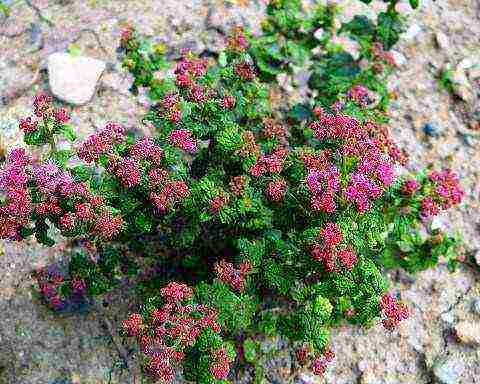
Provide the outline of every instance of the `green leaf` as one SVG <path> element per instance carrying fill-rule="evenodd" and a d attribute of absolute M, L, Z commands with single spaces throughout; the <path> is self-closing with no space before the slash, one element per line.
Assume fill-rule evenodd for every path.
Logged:
<path fill-rule="evenodd" d="M 71 142 L 73 142 L 75 141 L 77 137 L 75 131 L 74 132 L 74 127 L 70 124 L 63 124 L 60 129 L 59 132 L 63 134 L 63 136 Z"/>
<path fill-rule="evenodd" d="M 93 169 L 84 165 L 78 165 L 73 168 L 72 171 L 75 177 L 79 179 L 81 181 L 87 181 L 93 177 L 94 171 Z"/>
<path fill-rule="evenodd" d="M 218 61 L 220 66 L 222 67 L 226 67 L 227 65 L 227 56 L 225 51 L 222 51 L 219 55 Z"/>
<path fill-rule="evenodd" d="M 29 145 L 33 145 L 38 146 L 43 145 L 47 143 L 47 140 L 43 133 L 41 129 L 37 129 L 37 130 L 33 132 L 29 132 L 24 134 L 24 142 Z"/>
<path fill-rule="evenodd" d="M 73 43 L 72 43 L 68 46 L 67 50 L 69 54 L 75 57 L 81 55 L 81 49 L 77 44 Z"/>
<path fill-rule="evenodd" d="M 378 39 L 382 42 L 385 50 L 389 50 L 398 42 L 400 34 L 404 31 L 404 25 L 401 19 L 399 14 L 395 13 L 382 12 L 378 16 L 378 24 L 377 35 Z"/>
<path fill-rule="evenodd" d="M 257 355 L 257 345 L 254 340 L 250 339 L 252 338 L 248 338 L 244 341 L 243 345 L 244 355 L 247 362 L 254 363 L 256 359 Z"/>
<path fill-rule="evenodd" d="M 419 0 L 409 0 L 410 4 L 410 6 L 414 9 L 418 8 L 419 4 Z"/>
<path fill-rule="evenodd" d="M 145 232 L 150 232 L 152 228 L 153 222 L 152 218 L 151 217 L 146 215 L 145 213 L 141 212 L 135 216 L 135 225 L 140 231 Z"/>
<path fill-rule="evenodd" d="M 299 121 L 305 121 L 309 120 L 313 118 L 313 114 L 311 110 L 308 106 L 301 104 L 297 104 L 292 107 L 292 108 L 289 114 L 289 116 Z"/>
<path fill-rule="evenodd" d="M 65 168 L 68 161 L 74 154 L 74 150 L 55 150 L 57 151 L 51 153 L 51 155 L 53 159 L 60 167 Z"/>
<path fill-rule="evenodd" d="M 10 15 L 11 10 L 10 9 L 8 6 L 2 3 L 0 3 L 0 13 L 2 13 L 7 17 L 11 16 Z"/>

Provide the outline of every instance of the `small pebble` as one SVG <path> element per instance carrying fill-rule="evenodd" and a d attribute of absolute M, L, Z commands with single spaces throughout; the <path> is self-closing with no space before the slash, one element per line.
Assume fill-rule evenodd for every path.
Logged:
<path fill-rule="evenodd" d="M 478 315 L 480 315 L 480 297 L 478 297 L 474 299 L 472 303 L 472 312 Z"/>
<path fill-rule="evenodd" d="M 437 123 L 433 122 L 428 122 L 430 123 L 426 123 L 423 127 L 423 131 L 427 136 L 434 137 L 438 137 L 442 135 L 443 133 L 443 131 Z"/>
<path fill-rule="evenodd" d="M 460 384 L 460 377 L 465 369 L 465 363 L 459 359 L 452 357 L 447 358 L 439 359 L 434 363 L 433 369 L 433 373 L 438 382 L 442 384 Z"/>
<path fill-rule="evenodd" d="M 444 33 L 440 31 L 438 31 L 435 36 L 437 44 L 442 50 L 449 51 L 450 49 L 450 42 L 448 36 Z"/>
<path fill-rule="evenodd" d="M 455 325 L 454 329 L 459 340 L 464 343 L 479 346 L 480 344 L 480 324 L 476 322 L 462 321 Z"/>
<path fill-rule="evenodd" d="M 415 38 L 422 30 L 422 28 L 417 24 L 412 24 L 402 36 L 407 40 L 411 40 Z"/>

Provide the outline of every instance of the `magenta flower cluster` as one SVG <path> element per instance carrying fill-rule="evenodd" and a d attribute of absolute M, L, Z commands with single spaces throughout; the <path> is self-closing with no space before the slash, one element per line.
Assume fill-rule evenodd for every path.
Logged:
<path fill-rule="evenodd" d="M 340 227 L 335 223 L 328 223 L 320 230 L 317 243 L 312 246 L 311 253 L 313 259 L 322 263 L 327 272 L 339 272 L 342 266 L 350 271 L 357 262 L 357 256 L 352 246 L 351 245 L 343 246 L 340 244 L 344 241 L 344 237 Z M 337 259 L 340 263 L 336 262 Z"/>
<path fill-rule="evenodd" d="M 185 284 L 172 282 L 160 290 L 160 294 L 164 301 L 164 305 L 160 308 L 153 309 L 147 319 L 136 313 L 131 314 L 129 318 L 123 322 L 123 329 L 128 336 L 136 338 L 140 346 L 140 350 L 147 360 L 144 371 L 154 380 L 162 380 L 166 382 L 172 382 L 175 376 L 175 369 L 183 360 L 185 356 L 184 350 L 189 346 L 193 346 L 200 335 L 207 328 L 216 333 L 220 333 L 220 327 L 216 320 L 217 312 L 205 305 L 189 304 L 183 304 L 193 296 L 193 290 Z M 224 347 L 210 350 L 211 365 L 209 370 L 215 379 L 224 379 L 229 374 L 231 361 Z"/>
<path fill-rule="evenodd" d="M 246 276 L 251 270 L 251 264 L 247 261 L 240 263 L 239 268 L 235 269 L 234 265 L 224 260 L 221 260 L 215 263 L 214 268 L 216 274 L 219 279 L 229 285 L 234 289 L 238 291 L 243 291 L 245 286 L 245 282 Z"/>
<path fill-rule="evenodd" d="M 410 315 L 407 307 L 403 303 L 398 303 L 394 297 L 389 293 L 385 293 L 381 298 L 380 302 L 380 306 L 386 318 L 382 320 L 382 324 L 386 329 L 391 330 L 395 329 L 400 321 L 407 319 Z"/>
<path fill-rule="evenodd" d="M 37 280 L 38 287 L 42 298 L 49 307 L 55 310 L 61 310 L 66 308 L 70 305 L 81 302 L 85 299 L 86 290 L 87 286 L 85 281 L 79 277 L 69 278 L 66 273 L 54 265 L 50 265 L 50 266 L 38 269 L 33 273 L 33 277 Z M 71 289 L 69 295 L 60 294 L 60 285 L 69 284 Z"/>

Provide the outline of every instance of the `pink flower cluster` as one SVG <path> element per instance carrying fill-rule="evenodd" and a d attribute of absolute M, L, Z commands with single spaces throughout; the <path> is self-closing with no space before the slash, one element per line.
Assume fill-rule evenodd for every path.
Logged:
<path fill-rule="evenodd" d="M 156 208 L 162 212 L 166 211 L 170 208 L 176 203 L 189 196 L 190 191 L 186 183 L 182 181 L 171 181 L 166 183 L 159 193 L 153 192 L 150 196 L 151 199 Z"/>
<path fill-rule="evenodd" d="M 51 161 L 39 165 L 33 164 L 23 149 L 14 149 L 9 155 L 5 166 L 0 173 L 0 190 L 6 195 L 6 201 L 0 208 L 0 237 L 15 240 L 21 240 L 18 232 L 22 226 L 26 226 L 30 221 L 30 217 L 33 212 L 42 217 L 48 217 L 50 221 L 58 223 L 60 229 L 67 231 L 73 230 L 79 222 L 92 224 L 95 228 L 96 233 L 103 237 L 110 238 L 118 234 L 121 227 L 121 217 L 112 217 L 106 210 L 101 197 L 92 194 L 84 183 L 75 181 L 70 173 L 61 169 Z M 69 198 L 74 204 L 74 211 L 66 211 L 60 207 L 60 200 Z M 33 203 L 30 188 L 34 188 L 38 201 Z M 34 185 L 34 187 L 27 187 L 28 183 Z"/>
<path fill-rule="evenodd" d="M 354 138 L 361 138 L 365 133 L 359 121 L 353 117 L 341 114 L 332 115 L 334 114 L 323 113 L 318 118 L 318 120 L 311 123 L 310 128 L 314 131 L 314 136 L 320 140 L 344 140 Z"/>
<path fill-rule="evenodd" d="M 150 161 L 152 165 L 156 166 L 160 165 L 163 153 L 163 151 L 161 147 L 155 143 L 153 139 L 149 137 L 144 137 L 133 144 L 130 149 L 130 153 L 133 158 L 138 162 L 143 160 Z"/>
<path fill-rule="evenodd" d="M 51 104 L 53 100 L 52 96 L 46 92 L 39 92 L 34 98 L 34 113 L 37 117 L 42 118 L 44 118 L 52 115 L 53 111 L 52 105 Z"/>
<path fill-rule="evenodd" d="M 182 283 L 171 282 L 159 291 L 162 297 L 166 302 L 171 303 L 185 300 L 190 299 L 193 295 L 193 289 Z"/>
<path fill-rule="evenodd" d="M 235 106 L 236 102 L 236 98 L 234 96 L 230 95 L 226 95 L 221 99 L 220 104 L 223 108 L 227 109 L 231 109 Z"/>
<path fill-rule="evenodd" d="M 116 237 L 122 232 L 124 222 L 122 217 L 118 215 L 116 216 L 107 211 L 103 211 L 97 218 L 94 225 L 93 232 L 99 236 L 104 239 L 111 239 Z"/>
<path fill-rule="evenodd" d="M 287 131 L 285 127 L 277 122 L 273 119 L 271 118 L 267 118 L 263 120 L 264 129 L 263 127 L 262 132 L 262 136 L 265 138 L 275 138 L 281 141 L 285 146 L 286 142 L 285 139 L 287 135 Z"/>
<path fill-rule="evenodd" d="M 222 192 L 216 196 L 210 201 L 210 205 L 209 210 L 212 213 L 217 213 L 224 207 L 228 204 L 229 200 L 229 196 Z"/>
<path fill-rule="evenodd" d="M 32 133 L 38 130 L 38 121 L 33 121 L 32 123 L 32 118 L 30 117 L 28 117 L 24 119 L 20 119 L 19 128 L 25 132 L 26 133 Z"/>
<path fill-rule="evenodd" d="M 361 106 L 365 107 L 366 106 L 370 103 L 370 91 L 365 87 L 361 85 L 355 85 L 347 92 L 347 97 L 355 102 Z"/>
<path fill-rule="evenodd" d="M 343 234 L 339 226 L 335 223 L 327 223 L 320 231 L 320 236 L 321 243 L 314 246 L 311 252 L 314 260 L 321 262 L 327 272 L 340 271 L 340 267 L 336 265 L 335 260 L 339 260 L 342 266 L 350 270 L 353 268 L 357 261 L 357 256 L 354 250 L 351 246 L 343 247 L 339 247 L 343 240 Z"/>
<path fill-rule="evenodd" d="M 404 304 L 398 303 L 394 297 L 391 294 L 387 293 L 381 297 L 380 306 L 386 318 L 382 320 L 382 324 L 386 329 L 391 330 L 395 329 L 400 321 L 407 319 L 410 315 L 408 309 Z"/>
<path fill-rule="evenodd" d="M 218 312 L 204 305 L 182 303 L 193 296 L 193 290 L 183 283 L 171 282 L 159 292 L 166 303 L 160 308 L 155 308 L 150 314 L 149 318 L 145 320 L 140 314 L 135 313 L 123 322 L 123 329 L 128 336 L 135 337 L 140 345 L 141 351 L 146 358 L 145 372 L 154 380 L 162 380 L 166 382 L 172 382 L 175 375 L 175 367 L 185 359 L 185 349 L 195 344 L 196 340 L 203 330 L 209 328 L 218 334 L 221 330 L 216 320 Z M 211 361 L 210 371 L 214 377 L 220 378 L 228 375 L 231 361 L 224 350 L 220 349 L 210 351 Z"/>
<path fill-rule="evenodd" d="M 119 144 L 123 142 L 125 137 L 125 128 L 119 124 L 114 122 L 108 122 L 105 126 L 99 133 L 91 134 L 83 143 L 78 152 L 78 156 L 87 163 L 91 163 L 98 160 L 101 154 L 110 154 L 114 144 Z"/>
<path fill-rule="evenodd" d="M 327 349 L 322 356 L 317 356 L 313 361 L 311 367 L 312 372 L 316 375 L 320 376 L 324 374 L 326 370 L 327 364 L 332 361 L 335 357 L 335 353 L 330 349 Z"/>
<path fill-rule="evenodd" d="M 373 200 L 380 198 L 384 192 L 395 180 L 394 163 L 403 156 L 395 151 L 396 148 L 389 138 L 388 133 L 384 128 L 372 123 L 361 123 L 354 118 L 343 115 L 333 115 L 321 112 L 318 121 L 313 122 L 310 126 L 313 130 L 315 136 L 321 140 L 332 140 L 339 143 L 337 152 L 341 158 L 352 162 L 355 166 L 350 172 L 350 177 L 344 190 L 340 191 L 338 179 L 338 170 L 329 178 L 334 180 L 333 186 L 318 194 L 318 186 L 314 183 L 316 175 L 320 174 L 323 179 L 329 180 L 325 174 L 328 168 L 322 164 L 319 170 L 310 171 L 307 182 L 313 195 L 312 206 L 316 209 L 331 213 L 335 211 L 335 196 L 343 196 L 347 201 L 355 203 L 358 212 L 365 212 L 369 210 Z M 323 156 L 327 162 L 327 156 Z"/>
<path fill-rule="evenodd" d="M 42 298 L 50 308 L 57 310 L 61 310 L 70 304 L 77 303 L 83 300 L 85 296 L 87 286 L 85 281 L 82 279 L 77 277 L 72 279 L 67 276 L 67 274 L 55 265 L 51 265 L 34 271 L 33 276 L 37 282 L 40 295 L 41 294 Z M 72 294 L 66 296 L 61 294 L 59 289 L 62 284 L 67 284 L 70 283 L 72 288 Z"/>
<path fill-rule="evenodd" d="M 237 176 L 233 177 L 229 183 L 229 188 L 232 194 L 238 197 L 242 195 L 244 193 L 247 182 L 247 177 L 243 175 L 239 175 L 241 176 Z"/>
<path fill-rule="evenodd" d="M 266 192 L 265 192 L 268 199 L 274 202 L 278 202 L 282 201 L 287 189 L 287 184 L 285 180 L 283 179 L 277 179 L 279 180 L 272 181 L 268 183 L 266 188 Z"/>
<path fill-rule="evenodd" d="M 261 155 L 257 160 L 250 170 L 250 172 L 253 176 L 257 177 L 268 173 L 273 174 L 282 172 L 284 162 L 288 152 L 287 148 L 279 147 L 272 154 L 268 155 Z"/>
<path fill-rule="evenodd" d="M 181 149 L 194 154 L 197 150 L 197 143 L 190 130 L 186 129 L 177 129 L 179 130 L 174 130 L 169 134 L 168 139 L 169 143 L 176 146 Z"/>
<path fill-rule="evenodd" d="M 24 149 L 13 149 L 7 157 L 5 166 L 0 172 L 0 198 L 3 194 L 5 200 L 4 204 L 0 204 L 0 238 L 14 240 L 21 240 L 18 230 L 29 222 L 30 214 L 33 210 L 32 200 L 27 185 L 29 178 L 27 173 L 26 166 L 30 164 L 31 160 L 27 155 Z"/>
<path fill-rule="evenodd" d="M 168 92 L 164 97 L 162 102 L 163 112 L 164 116 L 169 120 L 174 123 L 176 123 L 180 121 L 182 113 L 180 103 L 179 95 L 174 92 Z"/>
<path fill-rule="evenodd" d="M 233 288 L 238 291 L 243 291 L 245 284 L 245 278 L 247 274 L 251 271 L 251 265 L 248 261 L 244 261 L 239 265 L 239 269 L 235 269 L 232 263 L 230 263 L 224 260 L 215 263 L 214 268 L 218 278 L 229 285 Z"/>
<path fill-rule="evenodd" d="M 68 111 L 64 108 L 54 109 L 52 103 L 53 99 L 51 95 L 46 92 L 39 92 L 34 98 L 34 115 L 38 118 L 48 118 L 52 117 L 56 123 L 62 124 L 68 122 L 70 119 L 70 115 Z M 38 130 L 39 126 L 39 120 L 32 121 L 32 117 L 30 116 L 25 118 L 20 119 L 19 128 L 26 133 L 32 133 Z"/>
<path fill-rule="evenodd" d="M 190 55 L 185 55 L 180 62 L 178 62 L 176 66 L 174 71 L 176 75 L 176 82 L 178 86 L 188 88 L 192 87 L 195 83 L 195 79 L 205 74 L 208 68 L 208 61 L 205 59 L 195 58 Z"/>
<path fill-rule="evenodd" d="M 434 188 L 435 196 L 441 204 L 442 209 L 446 210 L 455 205 L 459 204 L 462 200 L 465 194 L 465 193 L 461 187 L 458 175 L 453 172 L 449 169 L 445 169 L 441 171 L 432 171 L 428 176 L 430 180 L 434 183 Z"/>
<path fill-rule="evenodd" d="M 407 196 L 411 196 L 417 191 L 420 189 L 420 185 L 416 180 L 412 179 L 407 179 L 402 185 L 401 190 L 403 194 Z"/>
<path fill-rule="evenodd" d="M 111 157 L 108 166 L 109 171 L 114 174 L 120 181 L 123 186 L 127 188 L 131 188 L 136 186 L 140 183 L 141 179 L 141 171 L 135 160 L 127 157 L 123 158 L 119 158 Z"/>
<path fill-rule="evenodd" d="M 312 169 L 306 178 L 307 185 L 312 195 L 311 201 L 311 205 L 314 210 L 320 211 L 328 213 L 332 213 L 336 211 L 335 195 L 340 191 L 340 173 L 337 167 L 333 165 L 328 166 L 322 164 L 323 169 Z"/>
<path fill-rule="evenodd" d="M 217 380 L 226 379 L 230 371 L 230 367 L 232 360 L 228 355 L 227 351 L 225 347 L 221 347 L 211 353 L 211 359 L 212 361 L 209 368 L 211 375 Z"/>
<path fill-rule="evenodd" d="M 256 73 L 254 67 L 250 64 L 247 62 L 243 61 L 235 65 L 234 71 L 242 80 L 247 81 L 251 81 L 256 77 Z"/>
<path fill-rule="evenodd" d="M 228 37 L 227 41 L 227 45 L 228 49 L 237 52 L 243 52 L 247 50 L 249 46 L 249 43 L 246 37 L 242 28 L 241 27 L 237 27 L 233 29 L 233 33 Z"/>

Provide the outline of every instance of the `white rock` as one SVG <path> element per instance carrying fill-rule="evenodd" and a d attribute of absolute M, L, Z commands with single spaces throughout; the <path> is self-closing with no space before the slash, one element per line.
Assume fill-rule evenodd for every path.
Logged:
<path fill-rule="evenodd" d="M 360 56 L 360 51 L 361 47 L 359 43 L 356 41 L 345 36 L 339 36 L 337 35 L 332 38 L 331 42 L 336 44 L 340 44 L 346 52 L 350 54 L 353 58 L 354 60 L 358 60 Z"/>
<path fill-rule="evenodd" d="M 480 324 L 472 322 L 466 321 L 462 321 L 455 326 L 455 331 L 458 337 L 462 342 L 466 344 L 470 344 L 478 346 L 480 345 Z"/>
<path fill-rule="evenodd" d="M 403 37 L 407 40 L 411 40 L 415 38 L 422 30 L 422 28 L 417 24 L 412 24 L 406 31 L 403 35 Z"/>
<path fill-rule="evenodd" d="M 453 325 L 455 321 L 455 317 L 452 312 L 448 312 L 441 315 L 441 320 L 448 324 Z"/>
<path fill-rule="evenodd" d="M 438 31 L 435 36 L 437 44 L 442 50 L 449 51 L 450 47 L 450 42 L 448 36 L 444 33 L 440 31 Z"/>
<path fill-rule="evenodd" d="M 442 384 L 459 384 L 460 377 L 465 369 L 465 364 L 462 360 L 452 357 L 446 358 L 440 358 L 435 361 L 432 371 L 437 381 Z"/>
<path fill-rule="evenodd" d="M 397 67 L 402 67 L 407 63 L 407 59 L 401 52 L 394 50 L 392 50 L 390 51 L 392 55 L 394 60 Z"/>
<path fill-rule="evenodd" d="M 90 101 L 93 96 L 98 81 L 106 66 L 105 62 L 100 60 L 84 56 L 73 56 L 68 53 L 57 52 L 52 54 L 48 58 L 47 65 L 49 77 L 49 83 L 51 91 L 56 97 L 71 104 L 77 105 L 81 105 Z"/>
<path fill-rule="evenodd" d="M 458 67 L 462 69 L 466 69 L 467 70 L 472 68 L 476 66 L 476 60 L 472 58 L 466 57 L 459 62 Z M 480 63 L 480 60 L 479 61 Z"/>
<path fill-rule="evenodd" d="M 475 97 L 474 92 L 472 86 L 467 77 L 465 71 L 461 66 L 457 66 L 453 72 L 452 75 L 453 89 L 455 94 L 463 100 L 469 103 L 473 103 Z"/>
<path fill-rule="evenodd" d="M 314 33 L 314 37 L 318 40 L 321 41 L 324 35 L 324 31 L 323 28 L 321 28 L 317 29 Z"/>

